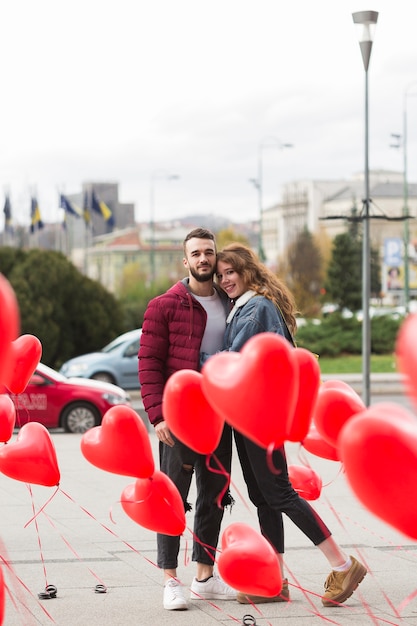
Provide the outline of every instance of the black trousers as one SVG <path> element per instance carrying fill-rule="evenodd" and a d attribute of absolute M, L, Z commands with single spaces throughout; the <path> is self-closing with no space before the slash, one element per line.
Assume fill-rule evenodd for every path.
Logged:
<path fill-rule="evenodd" d="M 272 472 L 267 461 L 267 450 L 257 445 L 252 441 L 234 430 L 234 436 L 243 474 L 247 487 L 250 500 L 256 505 L 261 532 L 269 541 L 278 553 L 284 554 L 284 533 L 282 513 L 286 514 L 307 537 L 317 546 L 332 534 L 321 519 L 307 501 L 301 498 L 293 488 L 288 477 L 288 470 L 284 446 L 272 452 L 271 462 L 277 473 Z"/>
<path fill-rule="evenodd" d="M 197 493 L 194 522 L 194 535 L 192 560 L 205 564 L 213 565 L 215 558 L 224 510 L 224 506 L 230 502 L 230 497 L 228 486 L 231 469 L 232 441 L 231 427 L 225 425 L 219 445 L 213 454 L 208 457 L 197 453 L 185 445 L 171 434 L 175 441 L 174 448 L 160 443 L 159 448 L 161 471 L 168 475 L 178 489 L 183 500 L 186 511 L 190 509 L 187 499 L 193 475 L 195 473 Z M 163 569 L 176 569 L 178 565 L 178 557 L 180 546 L 180 536 L 157 534 L 157 565 Z M 224 469 L 228 476 L 222 475 L 216 458 Z M 225 492 L 222 502 L 218 503 L 218 499 L 221 493 Z"/>

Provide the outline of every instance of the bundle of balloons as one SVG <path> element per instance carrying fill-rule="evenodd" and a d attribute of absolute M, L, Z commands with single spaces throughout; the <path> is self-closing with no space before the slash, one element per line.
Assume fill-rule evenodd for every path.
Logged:
<path fill-rule="evenodd" d="M 218 444 L 224 421 L 267 450 L 279 447 L 286 441 L 298 442 L 312 454 L 342 463 L 349 484 L 356 496 L 368 510 L 409 537 L 417 539 L 417 420 L 415 415 L 396 403 L 382 402 L 368 408 L 354 390 L 344 382 L 336 380 L 321 382 L 318 361 L 314 354 L 302 348 L 293 349 L 285 339 L 272 333 L 262 333 L 250 339 L 240 353 L 219 353 L 209 359 L 200 373 L 189 370 L 177 371 L 168 381 L 164 394 L 164 416 L 171 431 L 187 445 L 202 454 L 211 454 Z M 273 596 L 280 581 L 271 574 L 272 585 L 261 591 L 247 588 L 245 561 L 250 553 L 251 573 L 263 554 L 262 564 L 268 563 L 268 552 L 262 538 L 248 528 L 233 524 L 223 533 L 221 554 L 218 560 L 219 572 L 229 584 L 248 593 Z M 396 354 L 399 371 L 404 375 L 406 393 L 417 407 L 417 315 L 409 315 L 402 325 L 397 339 Z M 306 499 L 314 499 L 320 496 L 321 480 L 310 468 L 301 466 L 289 466 L 289 476 L 294 488 Z"/>
<path fill-rule="evenodd" d="M 209 455 L 216 451 L 225 421 L 263 448 L 267 454 L 287 441 L 297 442 L 314 455 L 342 463 L 348 482 L 357 497 L 368 510 L 412 539 L 417 537 L 417 420 L 413 413 L 394 403 L 379 403 L 368 408 L 352 388 L 341 380 L 321 382 L 319 364 L 314 354 L 302 348 L 293 349 L 286 340 L 272 333 L 262 333 L 249 340 L 240 353 L 219 353 L 208 359 L 201 372 L 181 370 L 171 376 L 164 389 L 163 410 L 167 425 L 179 439 L 200 454 Z M 156 469 L 147 430 L 138 414 L 129 406 L 115 406 L 104 415 L 101 425 L 86 432 L 81 438 L 81 450 L 85 458 L 99 469 L 136 479 L 122 491 L 121 504 L 126 514 L 137 523 L 153 531 L 178 536 L 186 530 L 184 505 L 176 487 L 166 475 Z M 40 359 L 42 350 L 39 340 L 31 335 L 19 335 L 19 312 L 14 292 L 7 280 L 0 274 L 0 442 L 7 443 L 0 450 L 0 472 L 21 481 L 49 486 L 59 485 L 60 475 L 55 450 L 48 432 L 41 424 L 28 422 L 21 428 L 14 443 L 8 443 L 12 436 L 16 417 L 13 398 L 24 390 Z M 225 528 L 221 538 L 221 551 L 217 561 L 220 573 L 230 585 L 248 594 L 272 596 L 280 592 L 282 586 L 276 554 L 262 535 L 246 524 L 236 523 Z M 401 326 L 396 347 L 398 369 L 404 376 L 405 390 L 413 404 L 417 407 L 417 315 L 409 315 Z M 313 500 L 320 497 L 321 478 L 309 467 L 289 465 L 289 475 L 293 486 L 304 498 Z M 4 584 L 0 577 L 0 625 L 4 614 Z"/>

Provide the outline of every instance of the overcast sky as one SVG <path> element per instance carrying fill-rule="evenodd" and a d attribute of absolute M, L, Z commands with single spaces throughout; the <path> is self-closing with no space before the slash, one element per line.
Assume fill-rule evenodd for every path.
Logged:
<path fill-rule="evenodd" d="M 348 178 L 364 169 L 364 123 L 365 73 L 351 12 L 371 9 L 379 12 L 369 71 L 369 168 L 403 170 L 403 152 L 389 147 L 392 133 L 403 133 L 403 102 L 407 102 L 408 180 L 417 181 L 417 33 L 413 0 L 210 0 L 3 0 L 0 9 L 0 70 L 2 93 L 0 104 L 0 182 L 3 192 L 10 190 L 14 222 L 29 222 L 29 193 L 36 192 L 44 221 L 61 220 L 62 210 L 58 209 L 58 191 L 77 193 L 85 181 L 119 182 L 120 201 L 135 203 L 137 220 L 149 220 L 151 182 L 154 178 L 156 220 L 193 213 L 226 215 L 237 221 L 257 219 L 257 191 L 248 179 L 256 178 L 259 146 L 268 136 L 294 147 L 262 149 L 265 204 L 269 206 L 280 199 L 280 185 L 291 180 Z M 181 176 L 177 181 L 166 181 L 168 174 Z"/>

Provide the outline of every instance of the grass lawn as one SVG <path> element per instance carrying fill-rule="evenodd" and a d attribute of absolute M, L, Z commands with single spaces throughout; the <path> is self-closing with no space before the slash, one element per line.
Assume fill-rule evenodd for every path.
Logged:
<path fill-rule="evenodd" d="M 320 369 L 323 374 L 362 373 L 362 355 L 344 355 L 335 358 L 323 357 L 319 358 Z M 371 373 L 397 373 L 395 354 L 389 354 L 387 355 L 371 355 L 370 366 Z"/>

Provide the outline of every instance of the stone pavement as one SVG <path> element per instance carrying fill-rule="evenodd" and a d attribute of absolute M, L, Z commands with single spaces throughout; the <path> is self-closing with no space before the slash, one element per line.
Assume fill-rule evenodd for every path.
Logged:
<path fill-rule="evenodd" d="M 334 624 L 342 626 L 417 625 L 417 544 L 370 514 L 355 498 L 346 483 L 340 464 L 311 455 L 295 444 L 286 445 L 289 464 L 309 463 L 323 478 L 322 497 L 312 503 L 347 552 L 360 558 L 368 566 L 369 573 L 353 596 L 339 608 L 323 608 L 320 599 L 329 567 L 322 555 L 289 520 L 285 519 L 286 541 L 286 561 L 292 602 L 252 605 L 241 605 L 234 601 L 191 601 L 189 611 L 165 611 L 162 606 L 162 575 L 156 566 L 155 533 L 138 525 L 125 514 L 119 502 L 123 489 L 135 480 L 99 470 L 87 462 L 80 451 L 81 436 L 57 432 L 51 434 L 56 449 L 61 475 L 60 489 L 25 484 L 0 474 L 0 543 L 6 589 L 5 626 L 74 626 L 123 626 L 152 625 L 205 626 L 242 624 L 244 614 L 251 614 L 259 626 L 284 624 L 290 626 L 318 624 Z M 235 454 L 231 488 L 237 504 L 225 514 L 223 528 L 240 520 L 258 529 L 255 513 L 248 500 L 237 459 Z M 194 563 L 190 562 L 192 517 L 189 513 L 181 548 L 179 576 L 188 589 L 195 571 Z M 57 586 L 56 598 L 39 600 L 38 593 L 44 591 L 47 584 Z M 96 593 L 96 584 L 106 586 L 107 593 Z M 151 443 L 156 456 L 156 437 L 150 432 Z M 45 506 L 44 510 L 33 520 L 34 512 Z M 387 458 L 387 471 L 396 471 L 390 466 Z"/>

